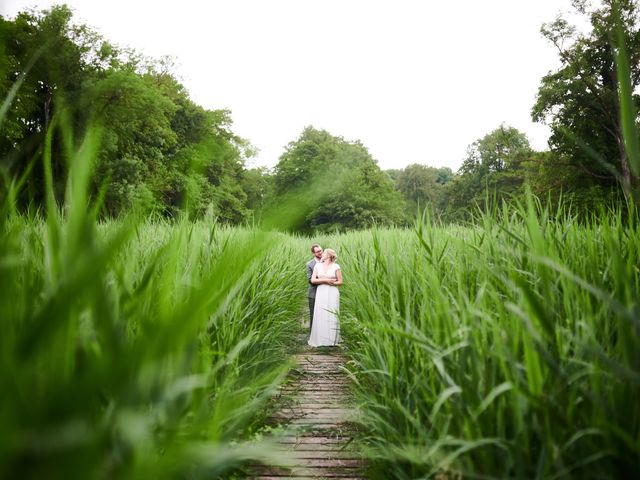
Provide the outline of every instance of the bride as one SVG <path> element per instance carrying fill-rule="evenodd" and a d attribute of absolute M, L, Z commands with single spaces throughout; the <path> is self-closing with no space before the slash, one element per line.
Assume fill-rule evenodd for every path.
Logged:
<path fill-rule="evenodd" d="M 313 347 L 324 346 L 333 346 L 338 344 L 340 340 L 340 330 L 337 316 L 339 309 L 340 292 L 337 287 L 343 284 L 340 266 L 335 262 L 337 258 L 336 251 L 327 248 L 322 255 L 322 262 L 315 265 L 311 279 L 311 283 L 318 285 L 313 316 L 313 324 L 308 344 Z"/>

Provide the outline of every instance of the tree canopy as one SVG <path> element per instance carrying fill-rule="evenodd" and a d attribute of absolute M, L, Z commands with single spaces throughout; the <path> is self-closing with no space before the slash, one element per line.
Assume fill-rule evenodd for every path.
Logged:
<path fill-rule="evenodd" d="M 69 138 L 73 147 L 90 129 L 98 129 L 102 136 L 93 184 L 94 194 L 105 188 L 103 215 L 115 216 L 137 205 L 170 217 L 185 209 L 197 216 L 208 212 L 220 220 L 235 223 L 247 218 L 246 194 L 242 186 L 245 160 L 251 153 L 250 144 L 233 133 L 230 111 L 222 110 L 206 110 L 193 102 L 185 89 L 171 72 L 170 61 L 144 58 L 134 51 L 116 48 L 87 26 L 74 23 L 71 10 L 65 6 L 54 6 L 50 10 L 21 12 L 12 21 L 0 17 L 0 41 L 3 54 L 0 63 L 0 98 L 8 98 L 10 89 L 23 76 L 23 81 L 5 116 L 0 139 L 0 159 L 7 179 L 27 173 L 26 187 L 19 197 L 21 205 L 39 206 L 43 200 L 43 172 L 38 159 L 42 153 L 45 136 L 56 119 L 58 127 L 52 130 L 52 165 L 58 199 L 63 196 Z"/>
<path fill-rule="evenodd" d="M 595 8 L 583 0 L 572 1 L 577 12 L 590 20 L 591 31 L 580 33 L 562 17 L 542 27 L 542 33 L 556 48 L 562 65 L 542 78 L 532 113 L 534 120 L 550 124 L 549 151 L 534 152 L 524 134 L 512 126 L 502 125 L 470 144 L 459 172 L 413 162 L 402 168 L 382 172 L 365 145 L 310 126 L 288 144 L 274 169 L 245 167 L 255 150 L 249 142 L 233 133 L 232 113 L 225 109 L 209 110 L 195 103 L 174 73 L 171 58 L 151 59 L 112 44 L 87 26 L 74 21 L 71 9 L 57 5 L 48 10 L 20 12 L 13 20 L 0 17 L 0 96 L 8 107 L 0 117 L 0 180 L 7 186 L 16 178 L 25 179 L 16 199 L 19 209 L 38 212 L 45 200 L 43 156 L 50 151 L 55 197 L 62 200 L 70 158 L 88 131 L 100 136 L 91 188 L 104 217 L 117 217 L 137 206 L 170 219 L 179 215 L 207 216 L 232 225 L 254 220 L 301 232 L 367 228 L 373 225 L 407 225 L 427 207 L 443 221 L 468 221 L 478 207 L 487 208 L 522 196 L 526 188 L 555 202 L 562 197 L 586 213 L 625 198 L 620 193 L 639 192 L 640 184 L 626 154 L 615 60 L 623 41 L 629 56 L 630 90 L 635 93 L 640 84 L 640 25 L 636 2 L 629 0 L 601 0 Z M 632 102 L 640 108 L 640 96 L 632 93 Z M 9 189 L 0 188 L 0 202 Z"/>
<path fill-rule="evenodd" d="M 499 204 L 520 191 L 525 178 L 523 167 L 523 163 L 531 158 L 533 152 L 525 135 L 513 127 L 502 125 L 468 146 L 466 158 L 463 162 L 458 175 L 450 184 L 447 192 L 448 210 L 453 217 L 467 216 L 470 210 L 469 206 L 485 206 L 488 197 L 494 198 Z"/>
<path fill-rule="evenodd" d="M 446 204 L 445 189 L 445 185 L 455 177 L 451 169 L 447 167 L 437 168 L 419 164 L 411 164 L 402 169 L 389 172 L 395 183 L 395 187 L 402 195 L 406 203 L 406 213 L 409 219 L 418 215 L 423 208 L 430 207 L 435 210 L 442 210 Z"/>
<path fill-rule="evenodd" d="M 366 148 L 358 141 L 347 141 L 326 131 L 307 126 L 303 131 L 299 138 L 288 145 L 285 152 L 280 158 L 274 173 L 276 193 L 281 198 L 293 192 L 310 200 L 306 214 L 294 228 L 302 231 L 319 230 L 337 230 L 363 228 L 374 225 L 391 225 L 401 221 L 403 204 L 390 179 L 379 167 Z"/>
<path fill-rule="evenodd" d="M 615 61 L 617 27 L 619 28 L 628 53 L 631 70 L 631 90 L 635 92 L 640 82 L 640 27 L 637 4 L 634 0 L 603 0 L 596 9 L 583 0 L 573 0 L 575 11 L 589 19 L 592 28 L 589 32 L 581 33 L 561 16 L 541 28 L 542 33 L 557 49 L 561 65 L 557 71 L 551 72 L 542 79 L 532 114 L 534 120 L 547 122 L 553 131 L 548 143 L 560 162 L 568 162 L 575 166 L 580 173 L 580 180 L 587 186 L 592 185 L 609 186 L 619 181 L 627 193 L 638 180 L 633 177 L 625 150 L 620 117 L 620 107 L 618 95 L 618 82 Z M 634 95 L 635 106 L 640 106 L 640 96 Z"/>

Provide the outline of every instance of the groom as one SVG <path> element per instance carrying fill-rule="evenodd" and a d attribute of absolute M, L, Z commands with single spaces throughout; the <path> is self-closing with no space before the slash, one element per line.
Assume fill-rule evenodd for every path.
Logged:
<path fill-rule="evenodd" d="M 320 263 L 323 251 L 320 245 L 316 244 L 311 245 L 311 251 L 314 257 L 306 265 L 308 283 L 309 283 L 308 295 L 310 315 L 310 330 L 313 323 L 313 314 L 314 310 L 317 285 L 311 284 L 311 279 L 313 272 L 316 263 Z"/>

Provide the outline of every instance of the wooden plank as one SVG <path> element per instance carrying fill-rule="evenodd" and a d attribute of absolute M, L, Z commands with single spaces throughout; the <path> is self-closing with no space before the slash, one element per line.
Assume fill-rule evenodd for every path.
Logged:
<path fill-rule="evenodd" d="M 339 444 L 309 444 L 305 443 L 295 444 L 288 444 L 279 446 L 276 450 L 281 451 L 278 449 L 282 448 L 286 451 L 292 452 L 296 452 L 296 455 L 315 455 L 320 456 L 325 454 L 330 455 L 345 455 L 345 458 L 361 458 L 355 446 L 346 441 Z"/>
<path fill-rule="evenodd" d="M 287 465 L 286 469 L 317 467 L 325 469 L 331 469 L 335 470 L 344 469 L 353 469 L 360 468 L 363 462 L 359 459 L 350 459 L 336 458 L 332 459 L 322 458 L 291 458 L 291 463 Z M 281 469 L 286 467 L 272 467 L 270 468 Z"/>
<path fill-rule="evenodd" d="M 349 392 L 349 388 L 345 385 L 339 383 L 325 382 L 301 382 L 303 381 L 293 384 L 285 385 L 280 388 L 281 392 L 291 391 L 295 391 L 303 389 L 309 387 L 329 388 L 333 391 L 336 391 L 345 394 Z"/>
<path fill-rule="evenodd" d="M 295 418 L 290 421 L 290 425 L 315 425 L 322 426 L 322 428 L 326 428 L 325 425 L 329 424 L 338 426 L 343 425 L 347 421 L 342 417 L 337 417 L 307 417 Z"/>
<path fill-rule="evenodd" d="M 357 467 L 331 466 L 317 466 L 297 467 L 297 466 L 289 469 L 285 469 L 273 467 L 262 467 L 255 473 L 259 475 L 297 477 L 334 478 L 349 478 L 358 477 L 362 470 L 361 466 Z"/>
<path fill-rule="evenodd" d="M 338 422 L 342 421 L 343 422 L 355 420 L 355 415 L 344 414 L 339 412 L 333 413 L 329 412 L 329 413 L 320 412 L 316 413 L 298 413 L 294 412 L 289 414 L 285 413 L 279 413 L 272 416 L 271 418 L 278 420 L 307 420 L 311 422 L 319 420 L 331 419 Z"/>
<path fill-rule="evenodd" d="M 341 408 L 339 406 L 328 404 L 320 404 L 315 406 L 314 407 L 313 404 L 303 405 L 291 409 L 283 410 L 282 413 L 294 413 L 302 415 L 329 414 L 349 415 L 353 415 L 357 413 L 357 410 L 353 409 L 349 409 Z"/>
<path fill-rule="evenodd" d="M 288 443 L 307 444 L 316 444 L 333 445 L 345 443 L 351 439 L 349 438 L 333 436 L 284 436 L 277 438 L 278 443 L 284 444 Z"/>
<path fill-rule="evenodd" d="M 287 456 L 290 469 L 273 466 L 257 467 L 254 478 L 263 480 L 280 478 L 311 478 L 362 479 L 361 469 L 364 463 L 352 443 L 353 421 L 359 414 L 358 409 L 352 408 L 350 391 L 351 381 L 343 367 L 347 359 L 337 350 L 303 352 L 295 356 L 298 365 L 292 371 L 285 384 L 281 386 L 276 401 L 282 402 L 282 406 L 278 412 L 272 416 L 271 420 L 288 426 L 289 435 L 274 438 L 278 445 L 277 450 Z"/>
<path fill-rule="evenodd" d="M 276 449 L 277 452 L 280 452 L 290 456 L 290 458 L 299 459 L 323 459 L 327 460 L 336 459 L 352 460 L 360 462 L 363 460 L 357 455 L 357 452 L 352 451 L 330 450 L 326 450 L 297 449 L 291 448 L 289 449 Z"/>
<path fill-rule="evenodd" d="M 248 477 L 252 480 L 281 480 L 285 478 L 291 480 L 304 480 L 315 479 L 319 478 L 315 475 L 305 476 L 293 476 L 286 474 L 287 475 L 275 476 L 261 476 L 263 475 Z M 341 480 L 367 480 L 363 477 L 341 477 Z"/>
<path fill-rule="evenodd" d="M 329 385 L 317 384 L 310 384 L 306 385 L 303 384 L 290 387 L 286 387 L 281 390 L 282 393 L 289 394 L 301 393 L 317 391 L 329 392 L 333 394 L 337 393 L 345 398 L 347 396 L 347 392 L 341 391 L 334 386 Z"/>

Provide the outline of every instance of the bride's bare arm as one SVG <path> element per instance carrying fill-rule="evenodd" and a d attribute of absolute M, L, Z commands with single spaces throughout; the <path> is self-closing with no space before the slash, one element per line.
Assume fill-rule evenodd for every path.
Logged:
<path fill-rule="evenodd" d="M 333 281 L 332 285 L 335 286 L 339 286 L 343 284 L 343 279 L 342 274 L 340 269 L 339 269 L 337 270 L 336 271 L 336 280 Z"/>
<path fill-rule="evenodd" d="M 318 278 L 317 268 L 314 268 L 310 281 L 311 283 L 315 285 L 325 284 L 329 284 L 333 281 L 330 279 L 322 279 Z"/>

